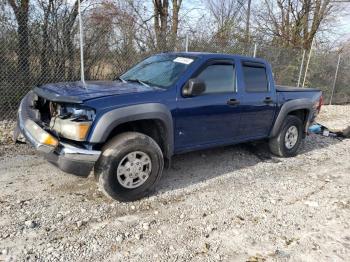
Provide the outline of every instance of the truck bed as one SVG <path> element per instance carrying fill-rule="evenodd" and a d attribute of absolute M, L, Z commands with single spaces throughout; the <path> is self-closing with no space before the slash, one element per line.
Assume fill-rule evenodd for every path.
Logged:
<path fill-rule="evenodd" d="M 276 85 L 275 88 L 276 86 L 276 91 L 279 92 L 316 92 L 321 90 L 314 88 L 304 88 L 296 87 L 284 86 Z"/>

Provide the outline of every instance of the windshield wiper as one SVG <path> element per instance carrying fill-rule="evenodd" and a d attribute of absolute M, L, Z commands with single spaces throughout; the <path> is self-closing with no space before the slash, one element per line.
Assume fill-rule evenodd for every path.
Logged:
<path fill-rule="evenodd" d="M 117 77 L 116 80 L 118 80 L 124 83 L 127 83 L 127 81 L 120 77 Z"/>
<path fill-rule="evenodd" d="M 130 82 L 136 82 L 141 84 L 147 87 L 149 87 L 151 86 L 147 84 L 147 82 L 137 79 L 128 79 L 123 81 Z"/>

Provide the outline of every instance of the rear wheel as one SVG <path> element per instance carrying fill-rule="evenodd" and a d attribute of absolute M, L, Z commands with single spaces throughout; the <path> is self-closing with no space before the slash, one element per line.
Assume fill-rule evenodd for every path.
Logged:
<path fill-rule="evenodd" d="M 98 179 L 99 186 L 106 195 L 114 199 L 121 201 L 133 201 L 141 198 L 151 193 L 156 183 L 160 178 L 162 174 L 164 162 L 162 152 L 157 143 L 152 138 L 140 133 L 134 132 L 126 132 L 115 137 L 103 148 L 101 156 L 95 167 L 95 174 Z"/>
<path fill-rule="evenodd" d="M 292 115 L 288 115 L 284 121 L 280 130 L 280 131 L 276 137 L 270 139 L 269 143 L 270 151 L 274 154 L 278 156 L 285 157 L 291 157 L 296 155 L 298 150 L 301 143 L 302 135 L 302 129 L 303 125 L 301 120 L 297 117 Z"/>

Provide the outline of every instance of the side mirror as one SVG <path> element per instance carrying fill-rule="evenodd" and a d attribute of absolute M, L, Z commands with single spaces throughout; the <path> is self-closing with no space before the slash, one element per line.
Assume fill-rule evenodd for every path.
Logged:
<path fill-rule="evenodd" d="M 201 94 L 205 91 L 206 87 L 204 82 L 202 80 L 198 79 L 190 79 L 185 87 L 183 88 L 182 93 L 183 96 L 188 97 L 196 96 Z"/>

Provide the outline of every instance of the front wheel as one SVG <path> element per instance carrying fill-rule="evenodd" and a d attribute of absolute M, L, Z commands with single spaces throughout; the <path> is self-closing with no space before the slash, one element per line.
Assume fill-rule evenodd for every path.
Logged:
<path fill-rule="evenodd" d="M 162 174 L 164 162 L 162 152 L 157 143 L 150 137 L 140 133 L 134 132 L 127 132 L 119 135 L 114 138 L 104 146 L 102 154 L 95 167 L 95 174 L 98 179 L 98 183 L 104 194 L 114 199 L 121 201 L 132 201 L 137 200 L 149 194 L 153 189 L 156 183 L 160 178 Z"/>
<path fill-rule="evenodd" d="M 274 154 L 278 156 L 285 157 L 291 157 L 296 155 L 302 140 L 302 130 L 303 124 L 301 120 L 297 117 L 292 115 L 288 115 L 284 121 L 280 130 L 277 136 L 269 140 L 269 145 L 270 151 Z"/>

